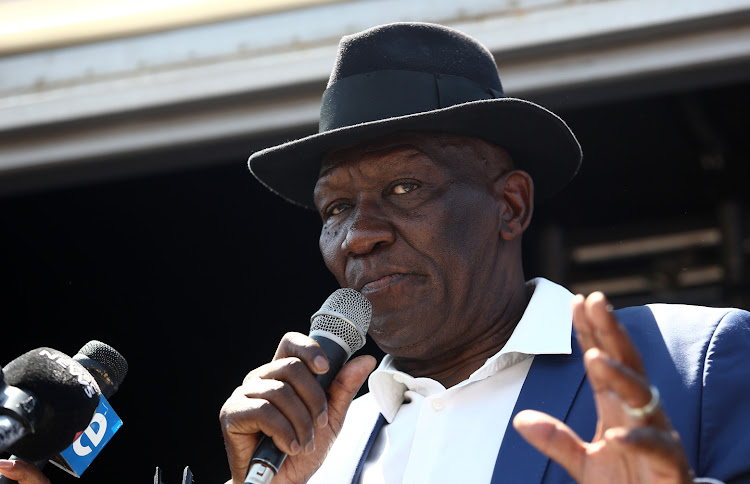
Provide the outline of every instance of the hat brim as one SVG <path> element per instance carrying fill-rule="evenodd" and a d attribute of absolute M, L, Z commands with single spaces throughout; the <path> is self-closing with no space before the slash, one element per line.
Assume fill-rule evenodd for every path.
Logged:
<path fill-rule="evenodd" d="M 515 98 L 499 98 L 470 102 L 435 110 L 363 123 L 315 134 L 253 153 L 248 160 L 249 169 L 257 179 L 275 193 L 293 203 L 314 210 L 313 191 L 318 178 L 322 157 L 331 149 L 364 141 L 399 131 L 436 131 L 476 137 L 505 148 L 510 154 L 517 168 L 527 171 L 534 181 L 536 201 L 546 199 L 564 187 L 578 171 L 582 157 L 580 145 L 566 123 L 552 112 L 532 102 Z"/>

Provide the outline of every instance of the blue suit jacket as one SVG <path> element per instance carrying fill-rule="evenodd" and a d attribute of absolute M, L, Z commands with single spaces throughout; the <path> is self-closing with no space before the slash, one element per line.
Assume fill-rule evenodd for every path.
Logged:
<path fill-rule="evenodd" d="M 628 330 L 643 359 L 650 381 L 659 388 L 664 409 L 681 437 L 692 467 L 698 477 L 712 477 L 729 483 L 750 483 L 750 362 L 746 359 L 750 354 L 750 314 L 744 311 L 673 305 L 653 305 L 620 310 L 615 313 Z M 564 421 L 584 439 L 590 441 L 594 434 L 597 420 L 591 389 L 585 377 L 580 349 L 574 341 L 572 356 L 547 355 L 535 357 L 512 415 L 524 409 L 537 409 Z M 556 484 L 573 482 L 562 468 L 535 450 L 509 425 L 498 455 L 492 483 Z"/>
<path fill-rule="evenodd" d="M 663 406 L 674 427 L 679 433 L 691 465 L 698 477 L 711 477 L 729 484 L 750 483 L 750 363 L 746 359 L 750 354 L 750 313 L 736 310 L 674 305 L 652 305 L 615 311 L 640 352 L 651 383 L 659 387 Z M 590 441 L 595 433 L 597 418 L 591 389 L 586 379 L 581 352 L 574 337 L 572 355 L 540 355 L 535 357 L 513 411 L 513 416 L 524 409 L 537 409 L 562 420 L 586 441 Z M 557 464 L 551 461 L 527 443 L 509 423 L 497 459 L 491 484 L 556 484 L 573 482 L 571 477 Z M 384 420 L 381 414 L 362 453 L 352 482 L 357 482 L 368 452 Z"/>

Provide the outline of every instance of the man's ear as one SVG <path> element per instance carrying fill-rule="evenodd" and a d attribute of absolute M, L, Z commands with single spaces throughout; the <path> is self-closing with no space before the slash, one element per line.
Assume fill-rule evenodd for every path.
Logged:
<path fill-rule="evenodd" d="M 530 223 L 534 206 L 534 187 L 532 178 L 528 173 L 522 170 L 511 170 L 495 180 L 495 194 L 500 204 L 500 235 L 504 240 L 509 241 L 518 238 L 526 229 Z"/>

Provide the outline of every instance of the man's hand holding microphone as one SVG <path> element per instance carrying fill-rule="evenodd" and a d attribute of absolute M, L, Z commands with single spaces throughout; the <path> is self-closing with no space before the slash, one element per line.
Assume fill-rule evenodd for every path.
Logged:
<path fill-rule="evenodd" d="M 351 289 L 341 289 L 333 293 L 313 317 L 310 335 L 287 333 L 282 339 L 272 361 L 250 372 L 221 408 L 220 417 L 233 483 L 266 483 L 276 475 L 275 483 L 304 483 L 321 465 L 341 428 L 350 404 L 376 363 L 375 358 L 366 354 L 347 361 L 350 355 L 362 347 L 371 315 L 370 303 L 362 295 Z M 274 444 L 260 443 L 271 438 Z M 278 449 L 277 456 L 267 457 L 275 453 L 274 445 Z"/>

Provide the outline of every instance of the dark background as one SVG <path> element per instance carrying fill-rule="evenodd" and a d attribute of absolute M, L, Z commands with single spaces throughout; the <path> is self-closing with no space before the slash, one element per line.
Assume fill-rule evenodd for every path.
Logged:
<path fill-rule="evenodd" d="M 152 483 L 156 465 L 162 467 L 166 484 L 180 483 L 183 468 L 190 465 L 198 484 L 224 482 L 228 477 L 218 417 L 220 406 L 249 370 L 271 358 L 280 335 L 289 330 L 308 331 L 308 318 L 337 286 L 322 264 L 317 248 L 318 216 L 277 199 L 251 177 L 245 165 L 246 156 L 263 142 L 235 140 L 229 145 L 187 147 L 213 160 L 201 167 L 31 192 L 0 198 L 0 300 L 6 329 L 1 362 L 5 363 L 35 347 L 50 346 L 72 355 L 90 339 L 102 340 L 122 352 L 131 368 L 120 392 L 109 400 L 125 424 L 84 475 L 82 482 Z M 650 290 L 614 295 L 616 306 L 652 300 L 743 306 L 748 304 L 746 279 L 747 221 L 750 202 L 746 187 L 750 149 L 747 132 L 750 84 L 744 82 L 572 108 L 552 106 L 569 124 L 583 145 L 585 159 L 578 177 L 559 197 L 539 207 L 525 242 L 527 276 L 548 275 L 567 285 L 631 270 L 655 281 Z M 583 266 L 570 259 L 571 249 L 588 240 L 617 242 L 650 234 L 676 233 L 696 227 L 721 227 L 727 243 Z M 669 272 L 708 263 L 725 267 L 723 280 L 681 288 Z M 47 473 L 55 483 L 80 482 L 52 467 Z M 185 154 L 177 151 L 144 155 L 141 164 L 151 156 L 179 158 Z M 289 139 L 306 133 L 284 133 Z M 557 238 L 550 243 L 550 226 Z"/>

